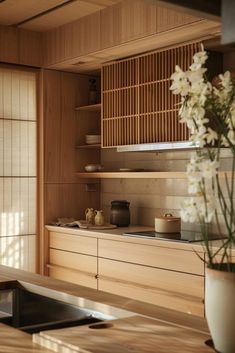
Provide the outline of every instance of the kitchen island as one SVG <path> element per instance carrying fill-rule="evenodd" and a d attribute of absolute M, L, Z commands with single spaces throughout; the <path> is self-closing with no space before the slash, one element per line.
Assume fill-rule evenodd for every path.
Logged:
<path fill-rule="evenodd" d="M 213 350 L 204 343 L 210 338 L 205 320 L 194 316 L 181 313 L 138 301 L 84 287 L 74 284 L 23 271 L 1 266 L 0 271 L 0 290 L 13 288 L 20 286 L 32 292 L 75 305 L 89 307 L 103 312 L 107 311 L 118 319 L 107 321 L 101 329 L 92 329 L 86 326 L 50 331 L 44 332 L 44 336 L 52 336 L 58 347 L 66 342 L 71 344 L 82 352 L 103 353 L 112 351 L 116 353 L 125 353 L 129 352 L 136 353 L 146 352 L 157 353 L 170 352 L 191 353 L 196 352 L 209 353 Z M 0 352 L 8 353 L 45 352 L 51 352 L 32 342 L 32 336 L 8 326 L 1 324 L 0 345 Z M 100 325 L 100 324 L 91 324 L 91 326 Z"/>

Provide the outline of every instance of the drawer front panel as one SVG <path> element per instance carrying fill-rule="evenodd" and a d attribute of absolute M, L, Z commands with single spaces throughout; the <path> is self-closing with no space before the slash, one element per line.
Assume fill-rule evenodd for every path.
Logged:
<path fill-rule="evenodd" d="M 103 259 L 99 259 L 99 289 L 104 291 L 153 304 L 188 313 L 200 316 L 204 315 L 203 299 L 204 295 L 204 278 L 201 276 L 193 275 L 171 271 L 158 269 L 150 267 L 131 264 L 115 261 Z"/>
<path fill-rule="evenodd" d="M 90 275 L 88 273 L 84 273 L 57 266 L 52 265 L 51 268 L 49 264 L 49 276 L 53 278 L 77 284 L 91 288 L 96 289 L 97 289 L 97 279 L 92 275 L 94 274 Z"/>
<path fill-rule="evenodd" d="M 50 250 L 49 255 L 50 260 L 49 260 L 51 265 L 56 265 L 72 269 L 83 272 L 91 273 L 95 276 L 97 273 L 97 258 L 92 256 L 77 254 L 59 250 L 51 249 Z"/>
<path fill-rule="evenodd" d="M 163 248 L 154 246 L 143 245 L 130 243 L 121 242 L 109 240 L 99 239 L 99 256 L 106 258 L 111 259 L 150 266 L 172 270 L 200 275 L 204 275 L 204 264 L 193 251 L 189 251 L 174 249 Z M 204 254 L 199 254 L 202 256 Z"/>
<path fill-rule="evenodd" d="M 49 237 L 49 247 L 52 248 L 58 249 L 75 252 L 82 253 L 90 255 L 97 256 L 97 239 L 95 238 L 88 237 L 69 234 L 56 232 L 50 232 Z"/>

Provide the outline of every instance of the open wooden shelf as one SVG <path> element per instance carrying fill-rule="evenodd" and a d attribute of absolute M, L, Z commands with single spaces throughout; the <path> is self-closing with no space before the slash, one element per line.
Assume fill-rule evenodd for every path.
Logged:
<path fill-rule="evenodd" d="M 161 172 L 157 171 L 153 171 L 133 172 L 122 172 L 118 171 L 116 172 L 89 172 L 91 173 L 84 172 L 80 172 L 76 173 L 77 176 L 81 178 L 113 178 L 145 178 L 164 179 L 184 179 L 188 178 L 186 172 L 161 171 Z M 227 177 L 231 177 L 231 172 L 229 171 L 221 171 L 220 173 L 219 171 L 219 176 L 223 178 Z"/>
<path fill-rule="evenodd" d="M 150 172 L 146 171 L 142 172 L 121 172 L 117 171 L 119 172 L 92 172 L 88 173 L 84 172 L 79 172 L 78 171 L 77 176 L 81 178 L 155 178 L 164 179 L 168 178 L 179 179 L 185 179 L 186 177 L 186 172 L 160 172 L 154 171 Z"/>
<path fill-rule="evenodd" d="M 76 107 L 75 110 L 80 111 L 101 111 L 101 103 L 99 103 L 97 104 L 84 106 Z"/>
<path fill-rule="evenodd" d="M 97 149 L 101 148 L 101 144 L 86 144 L 84 145 L 78 145 L 74 147 L 77 149 Z"/>

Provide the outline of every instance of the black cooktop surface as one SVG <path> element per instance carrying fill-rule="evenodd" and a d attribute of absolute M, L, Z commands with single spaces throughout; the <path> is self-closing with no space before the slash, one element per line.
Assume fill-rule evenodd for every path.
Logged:
<path fill-rule="evenodd" d="M 164 240 L 168 240 L 184 242 L 199 242 L 203 240 L 201 233 L 199 232 L 182 231 L 181 233 L 158 233 L 153 230 L 149 230 L 145 231 L 127 232 L 126 232 L 122 235 L 130 236 L 143 237 L 148 238 L 152 238 Z M 210 236 L 210 240 L 212 240 L 221 239 L 220 235 L 212 234 Z"/>

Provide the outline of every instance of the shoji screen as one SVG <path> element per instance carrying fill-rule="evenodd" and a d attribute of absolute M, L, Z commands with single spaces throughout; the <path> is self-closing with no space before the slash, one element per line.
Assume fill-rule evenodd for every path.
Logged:
<path fill-rule="evenodd" d="M 6 265 L 31 271 L 35 271 L 35 248 L 36 226 L 36 204 L 37 200 L 36 185 L 37 181 L 36 170 L 36 163 L 37 123 L 36 119 L 37 115 L 36 102 L 36 72 L 24 71 L 15 69 L 0 67 L 0 263 Z"/>

